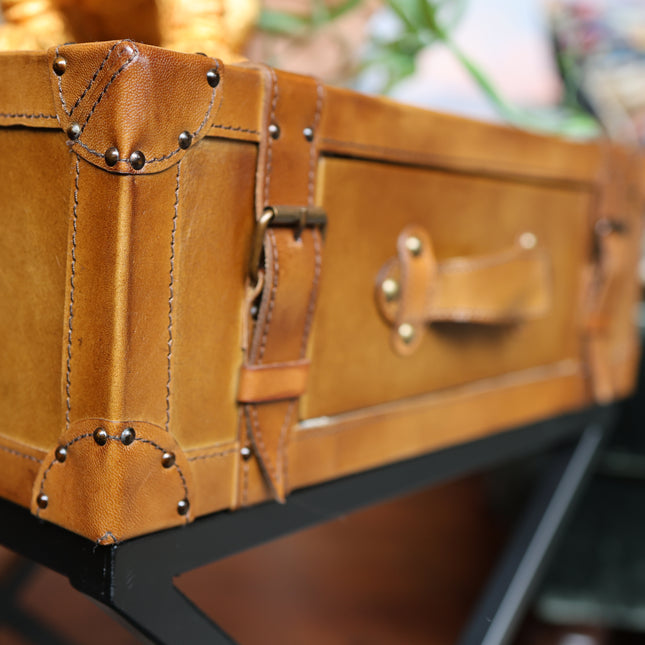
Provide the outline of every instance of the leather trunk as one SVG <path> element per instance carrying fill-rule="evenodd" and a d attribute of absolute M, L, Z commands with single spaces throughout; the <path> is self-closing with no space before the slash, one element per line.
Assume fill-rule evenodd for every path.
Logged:
<path fill-rule="evenodd" d="M 49 52 L 0 53 L 0 211 L 2 219 L 0 246 L 0 494 L 43 518 L 103 544 L 189 522 L 202 515 L 274 499 L 284 501 L 293 490 L 626 396 L 633 390 L 638 349 L 635 327 L 643 166 L 637 154 L 604 142 L 576 143 L 426 111 L 324 85 L 315 80 L 259 66 L 229 65 L 207 58 L 123 41 L 62 46 Z"/>

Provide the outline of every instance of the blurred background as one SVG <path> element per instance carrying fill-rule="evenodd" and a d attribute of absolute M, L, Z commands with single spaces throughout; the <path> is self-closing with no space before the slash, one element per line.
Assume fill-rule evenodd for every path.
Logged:
<path fill-rule="evenodd" d="M 429 108 L 582 140 L 602 134 L 635 147 L 645 140 L 645 2 L 641 0 L 286 0 L 133 0 L 107 3 L 90 0 L 2 0 L 4 22 L 0 27 L 0 49 L 47 47 L 58 42 L 130 37 L 187 51 L 202 50 L 234 61 L 244 57 L 293 71 L 315 75 L 327 82 Z M 532 490 L 540 460 L 531 459 L 449 483 L 336 520 L 182 576 L 178 586 L 243 645 L 406 644 L 453 645 Z M 641 395 L 629 408 L 586 493 L 515 641 L 516 645 L 627 645 L 645 642 L 645 444 Z M 0 644 L 58 643 L 108 645 L 137 643 L 127 630 L 51 571 L 33 567 L 0 549 Z"/>

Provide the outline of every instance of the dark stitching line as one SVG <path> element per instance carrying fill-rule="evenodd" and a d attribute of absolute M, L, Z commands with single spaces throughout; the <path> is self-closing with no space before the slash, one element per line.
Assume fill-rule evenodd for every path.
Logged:
<path fill-rule="evenodd" d="M 171 362 L 173 337 L 172 333 L 173 313 L 174 285 L 175 242 L 176 236 L 178 212 L 180 180 L 180 161 L 177 165 L 174 210 L 172 221 L 170 268 L 168 311 L 168 338 L 166 400 L 166 415 L 165 430 L 169 433 L 170 415 L 170 408 Z"/>
<path fill-rule="evenodd" d="M 258 130 L 250 129 L 234 126 L 224 125 L 218 124 L 214 124 L 210 127 L 221 129 L 252 134 L 257 135 L 262 134 Z"/>
<path fill-rule="evenodd" d="M 275 234 L 269 229 L 267 233 L 271 240 L 271 247 L 273 267 L 273 277 L 268 307 L 266 316 L 264 320 L 264 327 L 260 345 L 258 352 L 258 356 L 257 363 L 260 364 L 263 358 L 266 347 L 270 325 L 271 323 L 279 280 L 279 264 Z"/>
<path fill-rule="evenodd" d="M 310 164 L 308 176 L 308 197 L 309 205 L 313 206 L 314 202 L 315 180 L 316 145 L 316 137 L 321 114 L 323 98 L 323 87 L 321 83 L 317 81 L 317 97 L 313 127 L 314 137 L 312 140 L 310 148 Z"/>
<path fill-rule="evenodd" d="M 123 71 L 138 57 L 139 51 L 133 43 L 134 52 L 112 76 L 103 89 L 94 103 L 87 116 L 80 130 L 79 136 L 82 134 L 86 126 L 93 114 L 96 108 L 106 94 L 110 86 Z"/>
<path fill-rule="evenodd" d="M 68 111 L 62 89 L 62 77 L 57 74 L 58 90 L 59 96 L 61 103 L 61 105 L 65 113 L 69 116 L 70 112 Z M 55 57 L 59 56 L 60 45 L 56 47 L 55 53 Z"/>
<path fill-rule="evenodd" d="M 288 489 L 288 455 L 284 449 L 288 430 L 291 424 L 291 420 L 297 403 L 297 398 L 290 403 L 285 416 L 279 437 L 277 455 L 280 462 L 282 474 L 283 484 L 285 491 Z"/>
<path fill-rule="evenodd" d="M 114 44 L 108 51 L 102 62 L 95 72 L 91 79 L 89 83 L 83 92 L 78 98 L 68 114 L 71 117 L 74 111 L 78 106 L 89 90 L 90 90 L 98 75 L 105 65 L 115 48 L 125 42 L 129 42 L 133 44 L 131 40 L 123 40 Z"/>
<path fill-rule="evenodd" d="M 214 104 L 217 92 L 217 86 L 212 91 L 211 99 L 206 113 L 201 124 L 192 134 L 193 137 L 197 137 L 208 120 Z M 168 159 L 182 151 L 182 150 L 179 146 L 177 149 L 161 157 L 149 159 L 146 163 L 150 164 L 163 161 Z M 219 72 L 220 66 L 220 62 L 216 59 L 214 59 L 217 71 Z"/>
<path fill-rule="evenodd" d="M 214 453 L 193 457 L 187 459 L 189 462 L 208 459 L 217 457 L 221 457 L 236 453 L 238 452 L 237 447 L 232 449 L 227 450 L 220 452 Z"/>
<path fill-rule="evenodd" d="M 272 462 L 269 458 L 266 446 L 263 440 L 256 406 L 247 405 L 249 406 L 245 406 L 247 413 L 247 417 L 250 424 L 255 431 L 251 434 L 255 440 L 256 446 L 270 473 L 277 482 L 278 480 L 278 476 L 275 468 Z"/>
<path fill-rule="evenodd" d="M 17 456 L 33 461 L 37 463 L 42 463 L 43 460 L 10 448 L 0 445 L 0 450 L 8 453 Z"/>
<path fill-rule="evenodd" d="M 50 463 L 46 469 L 43 474 L 39 491 L 39 494 L 43 494 L 45 483 L 47 477 L 49 472 L 55 463 L 57 463 L 57 459 L 55 457 Z M 62 446 L 63 448 L 68 448 L 75 443 L 85 438 L 93 436 L 93 433 L 86 433 L 81 435 L 80 435 Z M 40 517 L 40 507 L 35 514 Z"/>
<path fill-rule="evenodd" d="M 74 199 L 72 220 L 73 228 L 72 239 L 70 287 L 70 298 L 68 322 L 68 335 L 67 350 L 66 373 L 66 429 L 69 429 L 70 424 L 71 406 L 71 373 L 72 341 L 74 306 L 75 277 L 76 263 L 76 250 L 78 203 L 79 183 L 80 165 L 78 155 L 76 158 Z"/>
<path fill-rule="evenodd" d="M 200 133 L 208 119 L 212 110 L 216 96 L 217 88 L 213 88 L 212 94 L 208 109 L 202 123 L 192 134 L 194 138 Z M 163 156 L 146 160 L 146 165 L 162 162 L 171 158 L 184 150 L 178 147 L 177 149 Z M 79 139 L 69 142 L 71 146 L 78 144 L 88 152 L 99 158 L 104 159 L 104 154 L 91 148 Z M 130 159 L 124 158 L 120 158 L 117 162 L 126 162 Z M 215 63 L 218 70 L 220 66 L 219 61 L 215 59 Z"/>
<path fill-rule="evenodd" d="M 13 118 L 28 118 L 37 119 L 41 118 L 46 119 L 56 119 L 58 115 L 49 115 L 42 113 L 35 114 L 17 113 L 0 113 L 0 117 Z"/>
<path fill-rule="evenodd" d="M 268 133 L 267 145 L 266 162 L 264 182 L 264 205 L 266 206 L 269 200 L 270 178 L 272 167 L 272 153 L 273 137 Z M 269 125 L 274 124 L 278 97 L 278 83 L 274 68 L 273 70 L 271 67 L 270 71 L 272 79 L 272 94 L 271 109 L 269 121 L 270 121 Z"/>
<path fill-rule="evenodd" d="M 177 471 L 181 479 L 184 491 L 185 498 L 189 499 L 187 483 L 183 471 L 175 462 L 174 467 Z M 45 482 L 49 472 L 55 463 L 58 463 L 56 458 L 54 458 L 43 473 L 39 494 L 43 494 Z M 151 440 L 136 437 L 134 441 L 150 445 L 162 452 L 166 452 L 166 449 Z M 89 437 L 93 437 L 93 433 L 85 433 L 80 435 L 60 447 L 68 448 L 78 441 Z M 120 443 L 121 441 L 119 436 L 108 435 L 108 439 L 116 441 Z M 37 516 L 40 516 L 40 509 L 37 510 Z M 188 520 L 189 513 L 185 516 Z"/>

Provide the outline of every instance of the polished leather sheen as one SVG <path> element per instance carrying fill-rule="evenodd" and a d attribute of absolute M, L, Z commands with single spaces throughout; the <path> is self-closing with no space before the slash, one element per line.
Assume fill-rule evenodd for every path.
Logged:
<path fill-rule="evenodd" d="M 0 214 L 0 330 L 4 339 L 0 360 L 0 494 L 47 520 L 104 544 L 189 522 L 200 515 L 274 499 L 287 502 L 292 490 L 628 395 L 633 390 L 638 349 L 635 314 L 644 171 L 639 154 L 604 142 L 576 143 L 430 112 L 324 85 L 312 79 L 253 65 L 226 65 L 204 56 L 180 54 L 128 41 L 61 46 L 48 52 L 0 53 Z M 267 209 L 324 209 L 327 223 L 267 227 L 260 266 L 249 270 L 257 229 Z M 51 70 L 56 55 L 68 60 L 62 77 Z M 214 88 L 206 79 L 210 69 L 219 75 Z"/>

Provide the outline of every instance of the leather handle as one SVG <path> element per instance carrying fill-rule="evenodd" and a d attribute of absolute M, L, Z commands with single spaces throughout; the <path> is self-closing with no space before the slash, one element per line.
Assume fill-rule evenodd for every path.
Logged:
<path fill-rule="evenodd" d="M 522 236 L 514 246 L 489 255 L 452 258 L 437 262 L 429 235 L 420 226 L 409 226 L 401 233 L 397 242 L 398 256 L 388 261 L 379 273 L 376 285 L 376 299 L 378 307 L 385 320 L 393 326 L 393 343 L 396 350 L 403 354 L 411 353 L 419 344 L 425 325 L 434 322 L 448 322 L 493 325 L 514 324 L 544 316 L 551 307 L 551 281 L 550 260 L 546 250 L 537 246 L 534 235 Z"/>

